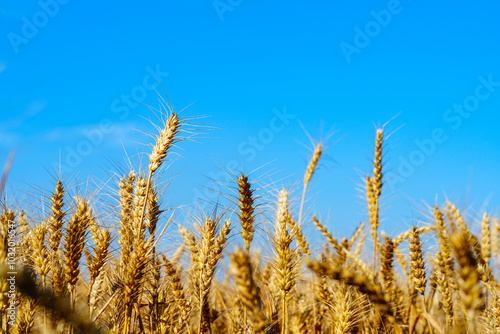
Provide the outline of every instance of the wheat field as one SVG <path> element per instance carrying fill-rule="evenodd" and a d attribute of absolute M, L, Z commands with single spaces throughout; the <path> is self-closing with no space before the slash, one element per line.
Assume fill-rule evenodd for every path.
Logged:
<path fill-rule="evenodd" d="M 293 202 L 291 189 L 268 189 L 275 195 L 270 215 L 262 214 L 253 176 L 243 171 L 234 177 L 231 187 L 235 192 L 231 207 L 200 213 L 193 212 L 194 227 L 179 225 L 174 208 L 163 207 L 158 177 L 171 155 L 189 135 L 188 120 L 171 110 L 165 116 L 145 165 L 122 174 L 115 186 L 117 203 L 107 215 L 102 215 L 91 196 L 69 194 L 63 176 L 59 178 L 52 193 L 46 194 L 48 211 L 14 202 L 4 191 L 0 209 L 0 290 L 0 311 L 4 333 L 275 333 L 285 334 L 326 333 L 500 333 L 499 243 L 500 224 L 498 219 L 485 212 L 476 234 L 472 223 L 452 202 L 436 203 L 430 211 L 428 224 L 413 227 L 402 234 L 390 236 L 380 230 L 380 200 L 384 194 L 383 128 L 376 130 L 372 172 L 366 175 L 364 196 L 369 214 L 351 236 L 337 239 L 320 218 L 304 209 L 309 184 L 323 155 L 324 146 L 317 144 L 303 175 L 301 198 Z M 175 229 L 182 237 L 173 251 L 164 252 L 158 243 Z M 314 226 L 323 236 L 321 246 L 307 239 L 305 226 Z M 266 234 L 270 242 L 265 252 L 256 246 L 257 229 Z"/>

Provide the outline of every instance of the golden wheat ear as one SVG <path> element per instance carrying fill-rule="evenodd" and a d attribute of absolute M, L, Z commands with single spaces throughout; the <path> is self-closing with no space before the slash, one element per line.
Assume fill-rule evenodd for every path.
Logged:
<path fill-rule="evenodd" d="M 111 241 L 111 232 L 105 228 L 95 226 L 91 229 L 92 239 L 94 243 L 93 254 L 87 251 L 89 278 L 90 280 L 88 298 L 88 305 L 91 317 L 92 316 L 103 289 L 103 275 L 108 261 L 109 249 Z"/>
<path fill-rule="evenodd" d="M 235 277 L 235 281 L 237 289 L 241 297 L 241 301 L 245 309 L 245 314 L 248 314 L 251 320 L 253 329 L 255 333 L 264 334 L 267 326 L 267 322 L 262 312 L 262 303 L 259 294 L 259 288 L 257 287 L 253 278 L 253 271 L 250 256 L 247 250 L 243 250 L 238 247 L 231 256 L 231 272 Z"/>
<path fill-rule="evenodd" d="M 451 235 L 450 241 L 457 261 L 460 267 L 458 278 L 458 285 L 460 289 L 460 299 L 466 311 L 466 315 L 470 333 L 476 333 L 476 318 L 479 312 L 483 311 L 485 306 L 484 295 L 480 282 L 480 275 L 477 269 L 477 261 L 470 243 L 470 236 L 465 232 L 461 231 L 457 231 Z"/>
<path fill-rule="evenodd" d="M 284 334 L 288 332 L 289 319 L 288 312 L 288 306 L 289 296 L 291 292 L 295 287 L 298 267 L 296 252 L 291 246 L 293 239 L 288 230 L 287 222 L 290 216 L 288 204 L 288 192 L 283 188 L 279 194 L 275 226 L 275 235 L 273 239 L 276 256 L 274 270 L 274 278 L 281 296 L 281 322 Z"/>
<path fill-rule="evenodd" d="M 247 251 L 251 250 L 250 249 L 251 243 L 253 240 L 255 229 L 254 223 L 255 218 L 254 213 L 255 209 L 253 192 L 251 183 L 248 181 L 248 177 L 242 173 L 240 177 L 237 178 L 238 184 L 238 199 L 239 215 L 238 215 L 242 229 L 241 232 Z"/>
<path fill-rule="evenodd" d="M 118 243 L 120 246 L 120 269 L 123 273 L 129 261 L 130 255 L 132 251 L 133 243 L 132 214 L 133 210 L 134 190 L 135 184 L 137 177 L 133 171 L 130 171 L 126 177 L 122 177 L 119 182 L 119 190 L 118 194 L 120 198 L 119 201 L 120 210 L 119 221 L 119 236 Z"/>
<path fill-rule="evenodd" d="M 86 240 L 87 232 L 92 216 L 88 203 L 83 199 L 77 196 L 76 201 L 76 209 L 69 221 L 65 240 L 64 255 L 64 267 L 65 281 L 71 296 L 72 307 L 75 308 L 76 296 L 76 285 L 79 279 L 80 269 L 80 260 L 82 256 Z"/>
<path fill-rule="evenodd" d="M 448 278 L 447 260 L 440 249 L 437 254 L 438 274 L 437 283 L 438 281 L 438 287 L 441 294 L 441 303 L 446 316 L 447 327 L 453 327 L 453 322 L 454 312 L 453 305 L 452 290 L 450 286 Z"/>
<path fill-rule="evenodd" d="M 298 224 L 300 227 L 302 220 L 303 208 L 306 194 L 308 186 L 313 174 L 317 167 L 318 163 L 323 151 L 323 146 L 319 144 L 316 145 L 312 156 L 308 165 L 304 176 L 303 185 L 303 190 L 300 204 Z"/>
<path fill-rule="evenodd" d="M 156 138 L 156 141 L 149 156 L 148 174 L 145 191 L 144 192 L 146 197 L 152 187 L 152 180 L 153 176 L 157 170 L 163 163 L 172 147 L 179 141 L 178 135 L 182 122 L 177 113 L 171 112 L 159 134 Z M 143 224 L 145 217 L 147 204 L 147 200 L 144 200 L 141 208 L 138 222 L 139 226 Z M 135 238 L 139 239 L 140 235 Z"/>
<path fill-rule="evenodd" d="M 65 191 L 64 186 L 60 178 L 59 178 L 56 184 L 55 191 L 51 197 L 51 214 L 48 223 L 48 246 L 50 250 L 50 260 L 52 269 L 49 276 L 52 283 L 52 287 L 55 293 L 61 295 L 65 293 L 63 265 L 62 266 L 63 256 L 61 242 L 63 236 L 64 222 L 64 218 L 66 214 L 64 210 L 64 199 Z"/>
<path fill-rule="evenodd" d="M 366 295 L 371 302 L 375 305 L 378 311 L 389 316 L 394 317 L 387 297 L 382 290 L 374 281 L 363 275 L 357 274 L 349 269 L 337 266 L 328 262 L 310 261 L 307 266 L 313 271 L 322 273 L 323 275 L 330 276 L 334 279 L 344 282 L 348 285 L 356 286 L 359 290 L 359 291 Z"/>

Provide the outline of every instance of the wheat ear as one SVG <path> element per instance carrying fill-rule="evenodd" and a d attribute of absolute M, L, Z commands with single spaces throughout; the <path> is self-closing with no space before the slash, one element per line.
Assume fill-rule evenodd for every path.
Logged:
<path fill-rule="evenodd" d="M 322 154 L 323 149 L 322 145 L 318 144 L 315 148 L 314 152 L 308 165 L 304 176 L 303 185 L 303 189 L 300 206 L 298 224 L 300 226 L 302 221 L 303 205 L 304 207 L 305 198 L 308 186 L 313 174 L 317 167 L 318 162 Z"/>
<path fill-rule="evenodd" d="M 413 225 L 411 232 L 409 242 L 410 240 L 410 262 L 411 274 L 414 288 L 420 295 L 425 317 L 427 321 L 428 327 L 431 334 L 433 333 L 433 328 L 429 319 L 429 314 L 428 314 L 424 296 L 425 296 L 425 290 L 427 281 L 426 277 L 422 246 L 420 239 L 420 234 L 417 228 Z"/>
<path fill-rule="evenodd" d="M 125 334 L 129 332 L 132 310 L 133 307 L 140 293 L 143 283 L 143 279 L 148 261 L 148 253 L 150 246 L 148 241 L 143 241 L 134 245 L 134 251 L 130 256 L 129 263 L 125 270 L 123 285 L 123 302 L 125 309 L 125 320 L 123 328 L 123 333 Z"/>
<path fill-rule="evenodd" d="M 119 226 L 120 224 L 118 242 L 120 246 L 120 267 L 123 271 L 129 261 L 130 255 L 132 251 L 133 245 L 132 218 L 134 194 L 134 186 L 136 179 L 136 174 L 131 170 L 128 175 L 120 179 L 119 186 L 119 203 L 120 209 Z"/>
<path fill-rule="evenodd" d="M 63 269 L 61 263 L 62 258 L 61 241 L 63 233 L 65 212 L 63 211 L 64 205 L 64 198 L 65 190 L 62 181 L 58 179 L 54 193 L 51 198 L 51 215 L 49 218 L 48 227 L 49 231 L 48 240 L 48 245 L 51 251 L 50 258 L 52 270 L 50 272 L 50 278 L 52 282 L 52 287 L 55 292 L 62 295 L 65 291 Z"/>
<path fill-rule="evenodd" d="M 461 300 L 467 312 L 467 316 L 469 325 L 469 333 L 476 333 L 476 316 L 478 312 L 483 310 L 485 305 L 484 298 L 480 283 L 480 275 L 477 269 L 477 261 L 471 248 L 468 235 L 462 231 L 456 231 L 451 237 L 450 239 L 457 261 L 460 266 L 458 284 L 460 288 Z"/>
<path fill-rule="evenodd" d="M 290 246 L 292 239 L 287 227 L 287 221 L 289 216 L 288 201 L 288 192 L 284 189 L 279 192 L 278 204 L 276 218 L 274 243 L 277 259 L 276 257 L 275 271 L 277 286 L 281 294 L 281 303 L 282 329 L 282 333 L 288 333 L 288 300 L 291 289 L 295 286 L 295 271 L 296 267 L 294 257 L 296 256 Z"/>
<path fill-rule="evenodd" d="M 247 251 L 237 248 L 231 256 L 231 271 L 235 277 L 235 283 L 245 309 L 251 320 L 253 325 L 253 329 L 255 333 L 263 334 L 265 333 L 266 323 L 265 318 L 262 313 L 262 307 L 259 295 L 259 290 L 254 281 L 252 271 L 252 266 L 250 261 L 250 257 Z"/>
<path fill-rule="evenodd" d="M 33 252 L 32 256 L 35 270 L 37 271 L 40 276 L 42 280 L 42 288 L 45 293 L 46 289 L 46 279 L 48 274 L 50 270 L 49 256 L 49 252 L 46 245 L 47 224 L 46 222 L 42 222 L 35 227 L 32 233 L 32 238 Z M 44 307 L 43 312 L 43 325 L 46 329 L 47 320 L 46 309 Z M 43 300 L 44 305 L 45 307 L 45 300 Z"/>
<path fill-rule="evenodd" d="M 170 149 L 173 147 L 178 140 L 176 135 L 180 132 L 181 121 L 177 114 L 172 111 L 165 123 L 165 126 L 160 131 L 159 136 L 157 136 L 155 145 L 153 147 L 151 154 L 149 154 L 149 170 L 146 185 L 145 194 L 149 194 L 152 184 L 152 178 L 157 169 L 162 165 L 164 160 L 168 154 Z M 138 224 L 142 225 L 145 217 L 147 202 L 146 200 L 142 203 L 142 208 Z M 141 238 L 137 235 L 137 239 Z"/>
<path fill-rule="evenodd" d="M 301 228 L 295 221 L 291 215 L 289 213 L 287 221 L 289 225 L 291 230 L 295 236 L 296 239 L 302 253 L 307 255 L 308 257 L 310 254 L 310 249 L 309 244 L 306 238 L 303 233 Z"/>
<path fill-rule="evenodd" d="M 333 247 L 337 252 L 340 257 L 342 257 L 344 252 L 343 251 L 342 247 L 339 243 L 332 235 L 327 229 L 318 219 L 314 214 L 312 217 L 314 224 L 322 234 Z"/>
<path fill-rule="evenodd" d="M 487 214 L 485 212 L 484 214 L 481 223 L 481 255 L 487 265 L 488 264 L 490 260 L 491 256 L 491 239 L 490 224 L 490 220 Z"/>
<path fill-rule="evenodd" d="M 378 311 L 391 317 L 394 317 L 388 299 L 378 285 L 374 281 L 363 275 L 359 275 L 346 268 L 337 266 L 330 263 L 326 263 L 317 261 L 309 261 L 308 266 L 312 271 L 321 273 L 325 275 L 330 276 L 335 279 L 345 282 L 346 284 L 358 287 L 361 293 L 365 294 L 371 302 L 375 304 Z"/>
<path fill-rule="evenodd" d="M 374 244 L 373 257 L 373 271 L 375 274 L 377 263 L 377 258 L 376 257 L 378 253 L 378 235 L 377 231 L 380 223 L 379 218 L 379 203 L 383 184 L 382 161 L 383 133 L 383 129 L 377 129 L 376 134 L 376 141 L 375 143 L 373 177 L 367 176 L 366 181 L 366 189 L 370 223 L 372 236 Z"/>
<path fill-rule="evenodd" d="M 101 291 L 102 285 L 98 278 L 99 276 L 102 280 L 102 274 L 105 268 L 107 262 L 111 240 L 111 232 L 103 227 L 93 226 L 91 230 L 92 235 L 92 239 L 95 245 L 93 255 L 87 252 L 88 262 L 88 267 L 90 283 L 89 287 L 88 304 L 90 315 L 92 316 L 98 297 Z"/>
<path fill-rule="evenodd" d="M 239 204 L 239 215 L 238 215 L 242 229 L 241 234 L 244 240 L 245 246 L 248 252 L 250 250 L 250 246 L 253 239 L 253 235 L 255 230 L 254 223 L 254 204 L 253 191 L 251 188 L 251 184 L 248 180 L 248 176 L 246 176 L 242 173 L 240 177 L 238 177 L 238 186 L 239 198 L 238 196 Z"/>
<path fill-rule="evenodd" d="M 448 279 L 448 271 L 447 266 L 446 259 L 443 255 L 443 253 L 440 249 L 437 254 L 438 274 L 438 286 L 442 296 L 441 301 L 446 317 L 447 326 L 451 327 L 453 323 L 453 318 L 454 314 L 453 305 L 452 293 Z"/>
<path fill-rule="evenodd" d="M 71 300 L 73 309 L 75 305 L 75 289 L 78 279 L 80 271 L 79 267 L 86 240 L 87 231 L 91 218 L 91 213 L 86 201 L 78 196 L 75 201 L 76 203 L 76 209 L 71 218 L 68 225 L 65 241 L 64 254 L 65 262 L 64 266 L 65 280 L 71 295 Z"/>
<path fill-rule="evenodd" d="M 500 238 L 499 240 L 500 234 L 500 223 L 498 218 L 493 216 L 492 220 L 491 233 L 491 246 L 492 254 L 495 260 L 498 261 L 499 254 L 500 248 Z"/>

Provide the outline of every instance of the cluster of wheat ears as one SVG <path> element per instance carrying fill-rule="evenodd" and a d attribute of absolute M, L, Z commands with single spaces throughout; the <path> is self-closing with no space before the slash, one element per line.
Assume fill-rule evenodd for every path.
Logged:
<path fill-rule="evenodd" d="M 384 130 L 379 128 L 376 132 L 372 175 L 366 175 L 365 192 L 368 210 L 367 226 L 361 222 L 350 238 L 337 239 L 315 215 L 304 214 L 304 201 L 309 183 L 323 154 L 323 147 L 317 144 L 304 174 L 302 196 L 298 208 L 293 208 L 287 189 L 277 189 L 271 215 L 262 215 L 252 180 L 243 172 L 234 177 L 235 197 L 232 208 L 202 216 L 191 229 L 180 225 L 161 203 L 156 173 L 182 139 L 186 121 L 173 111 L 163 114 L 163 123 L 150 154 L 147 169 L 126 171 L 118 181 L 115 211 L 104 219 L 90 199 L 80 196 L 70 198 L 60 177 L 50 198 L 50 210 L 37 210 L 12 203 L 4 194 L 0 209 L 0 310 L 3 332 L 11 333 L 282 333 L 500 333 L 500 288 L 496 276 L 498 272 L 500 223 L 497 218 L 491 218 L 485 213 L 480 224 L 480 235 L 474 234 L 462 213 L 450 202 L 436 204 L 429 214 L 429 221 L 392 238 L 380 231 L 379 209 L 383 186 L 382 158 Z M 159 252 L 157 243 L 176 227 L 182 236 L 175 252 Z M 309 244 L 303 228 L 314 224 L 324 237 L 323 246 Z M 253 239 L 259 227 L 269 239 L 268 255 L 264 256 Z M 424 250 L 423 237 L 436 251 Z M 10 242 L 13 236 L 17 242 L 14 255 Z"/>

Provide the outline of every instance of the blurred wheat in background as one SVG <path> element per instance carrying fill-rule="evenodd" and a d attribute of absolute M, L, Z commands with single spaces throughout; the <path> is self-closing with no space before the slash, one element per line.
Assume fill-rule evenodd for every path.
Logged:
<path fill-rule="evenodd" d="M 260 190 L 275 195 L 273 208 L 264 210 L 252 174 L 244 171 L 234 176 L 233 184 L 228 186 L 235 193 L 231 207 L 216 207 L 208 213 L 190 212 L 194 226 L 181 226 L 176 220 L 175 208 L 163 207 L 161 195 L 164 190 L 156 177 L 182 140 L 190 136 L 189 121 L 173 111 L 169 106 L 144 168 L 132 168 L 121 175 L 114 189 L 118 204 L 103 213 L 97 202 L 98 194 L 69 194 L 63 176 L 58 179 L 53 193 L 45 194 L 50 210 L 14 202 L 9 192 L 4 191 L 0 209 L 0 258 L 2 274 L 0 280 L 0 309 L 3 333 L 295 333 L 500 333 L 500 292 L 498 277 L 500 224 L 498 219 L 485 213 L 478 229 L 481 234 L 474 234 L 472 224 L 452 202 L 438 203 L 428 211 L 428 225 L 415 226 L 400 235 L 390 236 L 380 230 L 380 205 L 384 192 L 384 128 L 376 129 L 372 172 L 365 177 L 366 204 L 368 211 L 367 224 L 361 223 L 350 237 L 336 238 L 321 219 L 304 209 L 308 186 L 323 155 L 324 146 L 317 144 L 305 170 L 300 201 L 291 200 L 292 189 L 272 187 Z M 158 241 L 174 231 L 176 225 L 182 238 L 173 253 L 158 249 Z M 306 227 L 315 226 L 324 237 L 322 245 L 310 241 L 304 232 Z M 266 249 L 260 249 L 255 240 L 259 237 L 269 241 Z"/>

